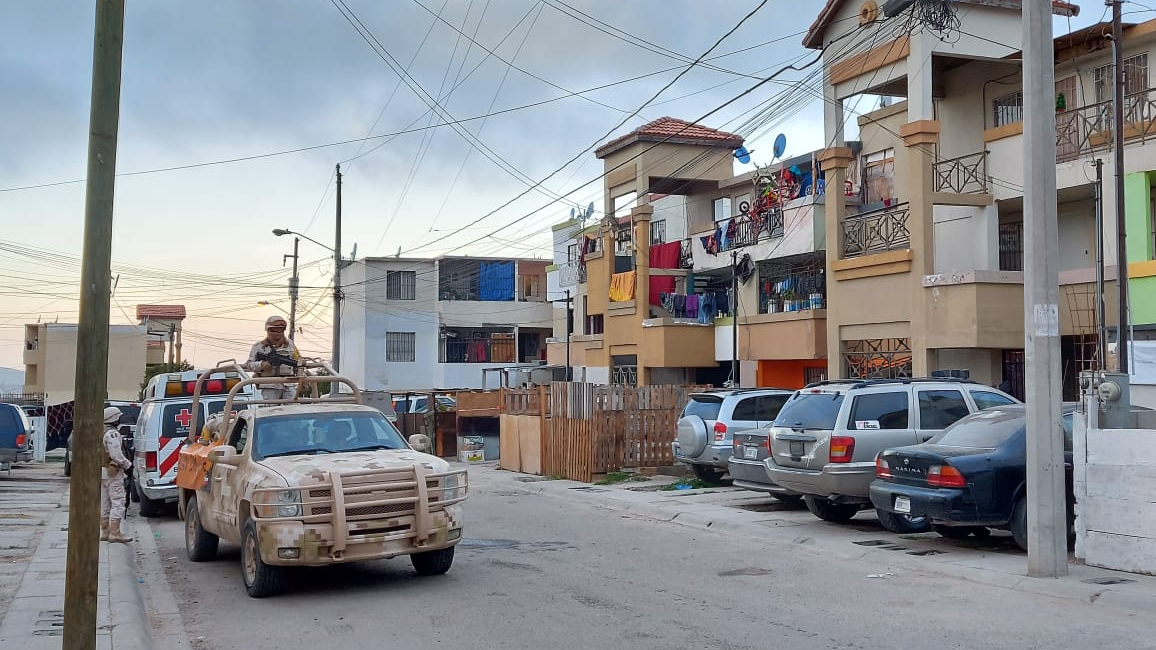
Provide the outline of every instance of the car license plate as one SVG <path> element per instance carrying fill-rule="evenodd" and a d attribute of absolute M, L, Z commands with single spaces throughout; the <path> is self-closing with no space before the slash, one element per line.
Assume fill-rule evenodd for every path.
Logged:
<path fill-rule="evenodd" d="M 894 508 L 897 513 L 909 514 L 911 511 L 911 506 L 909 497 L 903 496 L 895 496 Z"/>
<path fill-rule="evenodd" d="M 800 457 L 804 455 L 805 451 L 805 447 L 803 441 L 789 441 L 789 452 L 791 456 L 796 457 Z"/>
<path fill-rule="evenodd" d="M 757 459 L 758 453 L 758 447 L 744 447 L 744 459 Z"/>

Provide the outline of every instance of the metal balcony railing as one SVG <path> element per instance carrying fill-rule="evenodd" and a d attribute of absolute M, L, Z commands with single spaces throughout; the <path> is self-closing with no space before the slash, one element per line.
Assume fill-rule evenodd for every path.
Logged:
<path fill-rule="evenodd" d="M 909 215 L 909 205 L 904 203 L 876 211 L 847 217 L 843 224 L 842 257 L 848 258 L 886 251 L 909 248 L 910 242 L 910 234 L 907 223 Z"/>
<path fill-rule="evenodd" d="M 986 151 L 975 153 L 936 162 L 933 167 L 934 173 L 934 191 L 939 192 L 961 194 L 982 194 L 989 193 L 990 181 L 986 169 Z"/>
<path fill-rule="evenodd" d="M 1113 110 L 1112 101 L 1106 101 L 1056 113 L 1057 142 L 1057 162 L 1071 161 L 1099 150 L 1111 149 L 1113 141 Z M 1124 98 L 1124 136 L 1127 141 L 1139 140 L 1143 141 L 1156 136 L 1156 89 L 1149 89 L 1128 95 Z"/>

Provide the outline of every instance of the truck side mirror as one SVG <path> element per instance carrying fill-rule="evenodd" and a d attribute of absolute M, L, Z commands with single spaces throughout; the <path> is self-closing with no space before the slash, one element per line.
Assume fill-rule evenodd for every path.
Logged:
<path fill-rule="evenodd" d="M 236 467 L 238 456 L 237 451 L 234 447 L 226 445 L 220 445 L 209 451 L 208 455 L 211 460 L 215 463 L 230 467 Z"/>
<path fill-rule="evenodd" d="M 409 441 L 410 446 L 416 451 L 424 453 L 429 451 L 430 444 L 429 436 L 422 434 L 415 434 L 410 436 Z"/>

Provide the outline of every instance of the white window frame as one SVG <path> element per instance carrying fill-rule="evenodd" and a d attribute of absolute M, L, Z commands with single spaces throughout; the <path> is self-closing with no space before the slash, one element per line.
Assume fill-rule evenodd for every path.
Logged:
<path fill-rule="evenodd" d="M 712 200 L 712 213 L 714 222 L 724 221 L 733 217 L 732 210 L 732 199 L 729 197 L 723 197 Z"/>

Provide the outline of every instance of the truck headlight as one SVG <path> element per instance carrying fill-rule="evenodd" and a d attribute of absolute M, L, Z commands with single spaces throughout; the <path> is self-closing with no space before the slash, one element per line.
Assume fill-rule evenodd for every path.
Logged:
<path fill-rule="evenodd" d="M 457 489 L 461 486 L 460 476 L 456 474 L 452 474 L 444 477 L 443 482 L 443 488 L 444 488 L 442 500 L 447 501 L 456 498 Z"/>
<path fill-rule="evenodd" d="M 286 490 L 275 493 L 273 501 L 271 505 L 275 505 L 275 510 L 278 517 L 293 517 L 300 516 L 302 512 L 300 503 L 301 499 L 300 492 L 295 490 Z"/>

